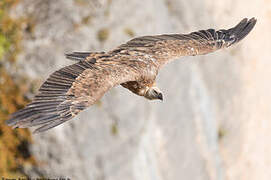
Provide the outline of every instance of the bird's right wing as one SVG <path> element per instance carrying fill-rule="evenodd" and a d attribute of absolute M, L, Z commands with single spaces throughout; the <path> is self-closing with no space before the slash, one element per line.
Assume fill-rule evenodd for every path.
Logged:
<path fill-rule="evenodd" d="M 234 27 L 227 30 L 221 29 L 217 31 L 213 29 L 203 30 L 198 31 L 187 34 L 168 34 L 153 36 L 145 36 L 136 38 L 131 40 L 114 50 L 117 51 L 123 51 L 127 50 L 132 51 L 137 51 L 143 53 L 149 54 L 158 61 L 159 65 L 161 66 L 171 60 L 178 58 L 182 56 L 190 56 L 201 55 L 213 52 L 219 49 L 223 48 L 228 47 L 238 42 L 244 38 L 252 30 L 256 23 L 256 19 L 254 18 L 249 19 L 245 18 L 238 24 Z"/>
<path fill-rule="evenodd" d="M 98 100 L 111 88 L 122 83 L 129 81 L 136 81 L 140 76 L 133 64 L 126 65 L 124 60 L 122 63 L 121 56 L 113 56 L 106 59 L 101 58 L 96 60 L 94 62 L 85 60 L 63 68 L 53 73 L 43 84 L 39 90 L 39 93 L 34 97 L 33 101 L 24 108 L 12 114 L 10 119 L 6 123 L 14 128 L 19 127 L 23 128 L 35 126 L 41 126 L 34 132 L 42 132 L 54 127 L 72 118 L 80 112 L 94 103 Z"/>

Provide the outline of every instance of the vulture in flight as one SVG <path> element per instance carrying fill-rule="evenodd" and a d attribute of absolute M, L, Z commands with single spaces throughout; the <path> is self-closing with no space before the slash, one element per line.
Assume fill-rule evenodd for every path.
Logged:
<path fill-rule="evenodd" d="M 155 80 L 159 70 L 167 63 L 175 59 L 178 59 L 183 56 L 191 56 L 208 54 L 217 50 L 228 47 L 239 42 L 252 30 L 256 23 L 256 18 L 249 19 L 245 18 L 238 24 L 234 27 L 226 30 L 222 29 L 218 30 L 211 29 L 198 31 L 187 34 L 168 34 L 152 36 L 144 36 L 135 38 L 108 52 L 74 52 L 66 55 L 66 58 L 77 61 L 75 63 L 65 67 L 51 74 L 47 80 L 43 83 L 33 101 L 24 108 L 12 114 L 9 120 L 6 121 L 7 125 L 17 128 L 25 128 L 35 126 L 39 127 L 33 132 L 42 132 L 59 125 L 71 119 L 83 110 L 97 102 L 108 90 L 115 86 L 120 85 L 137 95 L 142 96 L 150 100 L 158 99 L 163 100 L 162 92 L 155 85 Z"/>

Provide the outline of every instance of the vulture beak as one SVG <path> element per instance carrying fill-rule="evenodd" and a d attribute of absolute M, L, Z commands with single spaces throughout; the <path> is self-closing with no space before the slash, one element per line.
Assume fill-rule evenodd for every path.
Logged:
<path fill-rule="evenodd" d="M 163 94 L 161 93 L 159 93 L 157 97 L 159 100 L 163 101 Z"/>

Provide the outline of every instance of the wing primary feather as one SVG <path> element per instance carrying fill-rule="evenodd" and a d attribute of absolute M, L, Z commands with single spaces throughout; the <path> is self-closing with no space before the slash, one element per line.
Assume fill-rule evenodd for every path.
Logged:
<path fill-rule="evenodd" d="M 78 61 L 82 61 L 86 59 L 91 53 L 89 52 L 72 52 L 74 53 L 69 53 L 65 54 L 66 58 L 72 60 Z"/>
<path fill-rule="evenodd" d="M 24 111 L 21 111 L 16 114 L 12 114 L 11 118 L 5 122 L 9 125 L 13 125 L 18 119 L 24 119 L 28 117 L 32 116 L 36 114 L 36 111 L 32 109 L 26 108 L 25 107 Z"/>
<path fill-rule="evenodd" d="M 78 76 L 79 73 L 75 74 L 73 73 L 67 72 L 64 70 L 60 70 L 56 72 L 55 71 L 55 75 L 63 76 L 64 77 L 74 79 Z"/>
<path fill-rule="evenodd" d="M 11 113 L 11 119 L 12 119 L 24 114 L 34 114 L 34 108 L 32 107 L 27 107 L 25 108 L 13 113 L 12 115 Z M 6 122 L 11 122 L 9 120 Z"/>
<path fill-rule="evenodd" d="M 25 127 L 30 127 L 37 126 L 43 124 L 47 124 L 49 122 L 54 121 L 61 118 L 59 115 L 57 115 L 53 114 L 55 115 L 49 115 L 34 119 L 31 120 L 24 124 Z"/>
<path fill-rule="evenodd" d="M 72 53 L 66 53 L 65 55 L 67 59 L 77 61 L 84 61 L 88 59 L 90 58 L 87 58 L 92 56 L 93 57 L 105 54 L 105 52 L 74 52 Z M 94 64 L 97 61 L 95 60 L 97 59 L 93 58 L 89 60 L 88 61 Z"/>
<path fill-rule="evenodd" d="M 34 133 L 40 133 L 48 130 L 61 124 L 68 120 L 67 118 L 66 120 L 62 120 L 54 121 L 51 122 L 51 121 L 44 125 L 40 127 L 33 131 L 35 132 L 32 133 L 36 134 Z"/>
<path fill-rule="evenodd" d="M 43 95 L 45 96 L 39 95 L 39 96 L 34 98 L 33 102 L 38 101 L 36 102 L 50 101 L 63 100 L 71 98 L 71 97 L 65 95 L 57 94 L 55 95 Z"/>
<path fill-rule="evenodd" d="M 226 43 L 226 45 L 227 47 L 238 42 L 248 35 L 251 30 L 252 30 L 255 25 L 257 20 L 255 18 L 251 18 L 249 21 L 247 18 L 244 18 L 241 22 L 234 27 L 228 30 L 223 30 L 221 31 L 223 35 L 224 35 L 223 39 Z"/>
<path fill-rule="evenodd" d="M 64 100 L 60 99 L 56 100 L 52 99 L 54 100 L 40 101 L 36 101 L 35 103 L 35 101 L 28 105 L 30 106 L 27 107 L 37 107 L 42 105 L 43 106 L 51 105 L 56 104 L 58 104 Z"/>

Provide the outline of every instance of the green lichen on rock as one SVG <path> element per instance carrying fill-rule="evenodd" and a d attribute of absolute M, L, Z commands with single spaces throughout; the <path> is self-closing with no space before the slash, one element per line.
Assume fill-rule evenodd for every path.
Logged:
<path fill-rule="evenodd" d="M 109 29 L 107 28 L 103 28 L 99 30 L 97 34 L 97 37 L 100 42 L 104 42 L 108 39 L 109 35 Z"/>
<path fill-rule="evenodd" d="M 2 34 L 0 34 L 0 60 L 2 60 L 4 54 L 10 47 L 10 43 L 6 37 L 7 36 L 5 36 Z"/>
<path fill-rule="evenodd" d="M 4 0 L 0 1 L 0 58 L 3 62 L 4 54 L 8 55 L 6 59 L 9 60 L 4 63 L 12 63 L 15 61 L 16 57 L 20 50 L 21 32 L 21 26 L 23 22 L 23 19 L 14 19 L 10 17 L 10 10 L 20 1 L 18 0 Z"/>
<path fill-rule="evenodd" d="M 118 124 L 117 123 L 113 123 L 111 126 L 111 133 L 113 136 L 117 136 L 119 132 L 118 128 Z"/>
<path fill-rule="evenodd" d="M 226 129 L 225 129 L 222 127 L 221 126 L 218 130 L 218 140 L 220 140 L 225 137 L 226 133 Z"/>
<path fill-rule="evenodd" d="M 22 171 L 22 168 L 26 165 L 35 165 L 35 160 L 31 155 L 29 149 L 29 145 L 32 141 L 31 137 L 31 133 L 26 129 L 18 129 L 14 130 L 7 126 L 5 122 L 8 118 L 10 113 L 14 112 L 19 109 L 23 107 L 28 101 L 23 95 L 28 91 L 28 86 L 22 83 L 22 79 L 17 81 L 12 78 L 4 68 L 0 68 L 0 118 L 0 150 L 1 154 L 0 163 L 0 173 L 5 177 L 10 177 L 25 176 Z"/>
<path fill-rule="evenodd" d="M 134 37 L 135 35 L 134 31 L 130 28 L 125 28 L 124 30 L 125 34 L 126 34 L 130 37 Z"/>
<path fill-rule="evenodd" d="M 25 83 L 25 79 L 15 75 L 13 76 L 10 74 L 11 70 L 6 67 L 12 67 L 16 62 L 17 55 L 20 51 L 20 46 L 22 30 L 21 26 L 23 21 L 22 19 L 13 19 L 10 15 L 11 10 L 20 0 L 1 0 L 0 3 L 0 153 L 0 175 L 6 178 L 28 177 L 23 171 L 23 167 L 26 165 L 35 165 L 35 160 L 29 150 L 29 145 L 32 141 L 30 132 L 26 129 L 13 130 L 4 123 L 9 118 L 9 114 L 16 111 L 26 105 L 28 99 L 24 96 L 29 90 L 29 83 Z M 14 78 L 19 77 L 21 78 Z"/>

